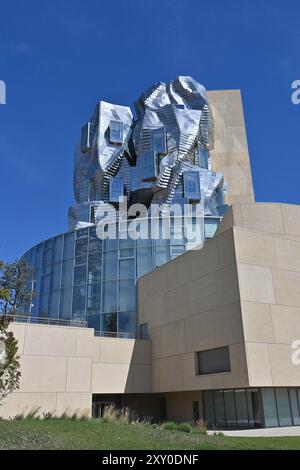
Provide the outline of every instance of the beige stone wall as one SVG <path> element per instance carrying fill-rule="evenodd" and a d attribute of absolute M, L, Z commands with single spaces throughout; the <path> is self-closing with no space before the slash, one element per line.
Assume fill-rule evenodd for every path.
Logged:
<path fill-rule="evenodd" d="M 147 341 L 95 337 L 93 329 L 14 323 L 11 328 L 18 340 L 21 369 L 21 385 L 19 390 L 10 395 L 0 408 L 0 416 L 8 417 L 40 407 L 40 412 L 54 412 L 59 415 L 66 411 L 70 413 L 77 411 L 91 413 L 92 393 L 151 393 L 151 342 Z"/>
<path fill-rule="evenodd" d="M 254 202 L 254 196 L 246 133 L 241 96 L 240 90 L 220 90 L 218 91 L 208 91 L 208 99 L 213 113 L 215 128 L 215 146 L 211 153 L 213 170 L 220 172 L 224 175 L 225 180 L 228 184 L 226 203 L 230 204 L 237 203 L 250 203 Z"/>
<path fill-rule="evenodd" d="M 139 309 L 139 323 L 147 323 L 150 337 L 152 341 L 153 371 L 153 392 L 167 392 L 244 387 L 249 386 L 239 292 L 238 276 L 235 255 L 233 234 L 232 230 L 223 233 L 206 243 L 202 250 L 195 250 L 185 254 L 141 278 L 138 283 Z M 220 374 L 196 375 L 195 352 L 227 345 L 230 349 L 232 371 Z"/>
<path fill-rule="evenodd" d="M 262 228 L 265 232 L 269 225 L 270 234 L 234 227 L 234 235 L 240 290 L 244 336 L 245 340 L 249 375 L 249 383 L 253 386 L 300 386 L 300 365 L 294 365 L 291 359 L 293 351 L 291 344 L 296 340 L 300 340 L 300 239 L 295 238 L 299 233 L 299 218 L 295 218 L 295 225 L 286 222 L 291 212 L 300 215 L 300 207 L 270 204 L 264 206 L 265 221 Z M 258 229 L 258 223 L 256 219 L 247 218 L 248 227 L 252 219 L 254 227 Z M 261 206 L 257 211 L 261 214 Z"/>
<path fill-rule="evenodd" d="M 199 251 L 195 250 L 181 256 L 139 280 L 139 309 L 140 323 L 147 323 L 152 344 L 153 368 L 153 390 L 157 392 L 179 392 L 209 389 L 274 386 L 300 386 L 300 365 L 294 365 L 291 359 L 293 351 L 291 344 L 300 337 L 300 206 L 277 204 L 259 203 L 234 205 L 232 209 L 224 218 L 216 236 Z M 230 373 L 196 376 L 195 352 L 219 347 L 229 345 L 232 369 Z"/>

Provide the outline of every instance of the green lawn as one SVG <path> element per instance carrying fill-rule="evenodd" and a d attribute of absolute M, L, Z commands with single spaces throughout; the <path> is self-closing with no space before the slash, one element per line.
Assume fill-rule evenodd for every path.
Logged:
<path fill-rule="evenodd" d="M 128 425 L 116 422 L 104 422 L 96 420 L 86 421 L 77 421 L 58 419 L 40 420 L 28 420 L 19 421 L 0 421 L 0 449 L 75 449 L 134 450 L 138 449 L 145 450 L 180 450 L 223 449 L 300 449 L 300 437 L 272 438 L 242 438 L 202 435 L 196 432 L 186 433 L 178 431 L 168 431 L 159 426 L 144 425 L 142 424 Z"/>

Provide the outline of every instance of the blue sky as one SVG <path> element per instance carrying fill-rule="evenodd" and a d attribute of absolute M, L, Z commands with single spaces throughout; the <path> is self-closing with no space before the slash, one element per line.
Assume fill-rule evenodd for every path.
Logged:
<path fill-rule="evenodd" d="M 0 0 L 0 80 L 5 80 L 7 87 L 7 105 L 0 105 L 0 225 L 0 258 L 7 260 L 16 258 L 33 245 L 48 237 L 65 231 L 67 226 L 67 209 L 73 202 L 72 177 L 74 148 L 82 126 L 87 120 L 96 102 L 100 99 L 131 106 L 141 91 L 157 81 L 169 81 L 179 75 L 190 75 L 210 89 L 225 89 L 240 88 L 242 92 L 256 199 L 260 201 L 277 201 L 300 204 L 300 186 L 299 181 L 300 107 L 291 103 L 291 82 L 300 78 L 300 1 L 252 0 L 115 0 L 110 2 L 98 0 Z"/>

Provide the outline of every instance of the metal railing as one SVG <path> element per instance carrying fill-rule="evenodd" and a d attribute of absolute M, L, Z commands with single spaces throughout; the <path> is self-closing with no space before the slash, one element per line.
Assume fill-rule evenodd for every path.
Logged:
<path fill-rule="evenodd" d="M 49 318 L 36 317 L 24 315 L 14 315 L 10 318 L 12 318 L 12 322 L 30 323 L 34 324 L 53 325 L 62 326 L 66 326 L 81 327 L 86 328 L 88 325 L 87 321 L 81 321 L 70 319 L 72 320 L 68 320 Z"/>
<path fill-rule="evenodd" d="M 135 337 L 136 336 L 132 333 L 119 332 L 105 331 L 94 331 L 94 335 L 100 337 L 118 338 L 129 339 L 134 339 Z"/>
<path fill-rule="evenodd" d="M 71 320 L 48 318 L 35 317 L 27 315 L 11 315 L 11 321 L 14 322 L 26 323 L 48 325 L 65 326 L 87 328 L 88 326 L 87 321 Z M 130 339 L 134 339 L 135 335 L 132 333 L 119 332 L 107 331 L 98 331 L 94 330 L 94 336 L 101 337 L 117 338 Z"/>

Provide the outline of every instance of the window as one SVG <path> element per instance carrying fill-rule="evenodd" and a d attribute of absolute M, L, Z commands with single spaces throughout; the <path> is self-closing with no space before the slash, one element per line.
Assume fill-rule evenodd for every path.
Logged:
<path fill-rule="evenodd" d="M 109 135 L 110 142 L 113 143 L 122 144 L 123 142 L 123 123 L 120 121 L 112 120 L 110 121 L 109 130 L 110 134 Z"/>
<path fill-rule="evenodd" d="M 278 408 L 279 425 L 282 426 L 291 426 L 292 424 L 291 414 L 290 409 L 288 392 L 286 388 L 276 388 L 275 390 L 276 394 L 277 410 Z"/>
<path fill-rule="evenodd" d="M 230 361 L 229 347 L 227 346 L 225 347 L 198 352 L 197 351 L 196 356 L 197 374 L 200 375 L 217 373 L 226 372 L 231 372 Z"/>
<path fill-rule="evenodd" d="M 300 425 L 300 411 L 299 404 L 297 398 L 297 393 L 296 389 L 290 389 L 289 391 L 291 407 L 292 411 L 293 423 L 295 425 Z"/>
<path fill-rule="evenodd" d="M 149 339 L 148 327 L 148 323 L 143 323 L 142 325 L 141 323 L 139 327 L 140 331 L 140 339 Z"/>
<path fill-rule="evenodd" d="M 265 424 L 266 427 L 274 427 L 278 426 L 278 418 L 277 413 L 275 396 L 274 389 L 270 388 L 269 389 L 265 388 L 267 389 L 262 389 L 262 395 L 264 412 Z"/>
<path fill-rule="evenodd" d="M 236 404 L 237 420 L 237 424 L 242 427 L 247 427 L 248 425 L 248 412 L 246 394 L 245 390 L 240 389 L 242 390 L 236 390 L 235 392 Z"/>
<path fill-rule="evenodd" d="M 64 253 L 63 258 L 66 259 L 73 258 L 74 256 L 74 233 L 70 233 L 72 234 L 65 235 L 64 240 Z"/>
<path fill-rule="evenodd" d="M 150 151 L 142 154 L 140 156 L 138 160 L 138 164 L 139 174 L 140 179 L 144 181 L 151 181 L 155 180 L 157 176 L 156 167 L 156 155 L 154 151 Z"/>
<path fill-rule="evenodd" d="M 112 178 L 110 179 L 109 192 L 109 196 L 110 202 L 119 202 L 119 198 L 122 198 L 124 194 L 124 185 L 123 178 L 117 177 L 116 178 Z"/>
<path fill-rule="evenodd" d="M 153 129 L 151 133 L 152 149 L 161 154 L 165 154 L 167 153 L 166 142 L 165 127 L 160 127 L 162 128 Z"/>
<path fill-rule="evenodd" d="M 234 391 L 232 390 L 224 390 L 224 391 L 225 413 L 227 426 L 232 427 L 236 426 L 236 409 Z"/>
<path fill-rule="evenodd" d="M 95 125 L 93 123 L 89 122 L 82 127 L 81 134 L 81 150 L 84 154 L 92 145 L 92 140 L 95 127 Z"/>
<path fill-rule="evenodd" d="M 189 199 L 191 201 L 200 201 L 201 199 L 200 184 L 200 179 L 198 171 L 184 171 L 183 173 L 184 189 L 184 193 L 185 197 Z"/>

